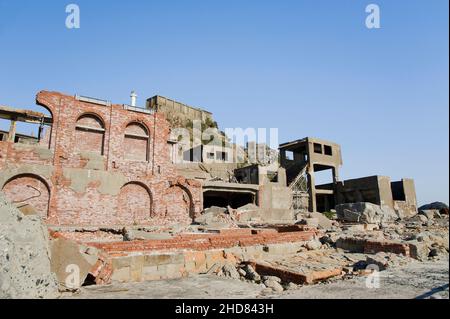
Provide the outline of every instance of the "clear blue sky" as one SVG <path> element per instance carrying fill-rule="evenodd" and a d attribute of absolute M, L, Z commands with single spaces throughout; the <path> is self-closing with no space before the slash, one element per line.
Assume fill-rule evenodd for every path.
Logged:
<path fill-rule="evenodd" d="M 0 0 L 0 104 L 34 108 L 34 94 L 43 89 L 100 97 L 119 103 L 129 102 L 129 92 L 134 89 L 138 92 L 141 104 L 150 96 L 160 94 L 212 111 L 221 127 L 279 127 L 280 143 L 312 135 L 342 144 L 344 165 L 341 174 L 343 179 L 378 174 L 394 178 L 415 177 L 419 203 L 441 200 L 448 203 L 449 185 L 449 95 L 448 0 L 386 1 L 372 0 L 218 1 L 108 1 L 96 0 L 48 1 Z M 81 10 L 81 29 L 71 31 L 65 27 L 65 6 L 72 2 L 78 4 Z M 381 29 L 371 31 L 365 27 L 365 6 L 374 2 L 381 7 Z"/>

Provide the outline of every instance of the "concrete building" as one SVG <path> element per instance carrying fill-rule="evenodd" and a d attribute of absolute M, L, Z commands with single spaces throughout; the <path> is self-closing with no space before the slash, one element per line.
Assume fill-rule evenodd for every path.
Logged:
<path fill-rule="evenodd" d="M 403 217 L 411 217 L 417 213 L 417 203 L 414 182 L 412 179 L 403 179 L 399 181 L 391 182 L 390 178 L 386 176 L 371 176 L 361 178 L 346 180 L 338 183 L 334 186 L 336 190 L 336 205 L 345 203 L 368 202 L 382 206 L 387 206 L 395 210 Z M 329 188 L 333 185 L 322 185 L 321 188 Z"/>
<path fill-rule="evenodd" d="M 392 183 L 389 177 L 381 176 L 372 176 L 342 181 L 339 178 L 339 169 L 342 163 L 341 147 L 336 143 L 308 137 L 303 139 L 280 145 L 280 158 L 281 166 L 285 168 L 287 173 L 287 182 L 293 191 L 294 203 L 297 196 L 307 193 L 309 197 L 308 211 L 313 212 L 327 212 L 339 204 L 362 202 L 369 202 L 377 205 L 390 207 L 405 217 L 415 215 L 417 210 L 415 187 L 413 179 L 404 179 Z M 317 184 L 315 176 L 317 172 L 325 171 L 330 169 L 332 182 L 324 184 Z"/>
<path fill-rule="evenodd" d="M 234 163 L 234 153 L 232 148 L 227 146 L 211 144 L 204 145 L 202 144 L 184 152 L 183 157 L 184 162 L 214 163 Z"/>
<path fill-rule="evenodd" d="M 302 196 L 302 192 L 308 191 L 309 195 L 309 211 L 314 212 L 318 210 L 318 203 L 332 201 L 335 196 L 335 189 L 325 189 L 316 186 L 315 173 L 327 170 L 331 172 L 333 183 L 337 183 L 339 179 L 339 169 L 342 164 L 341 147 L 336 143 L 315 138 L 307 137 L 303 139 L 281 144 L 279 148 L 280 154 L 280 165 L 286 169 L 287 179 L 288 185 L 293 186 L 305 176 L 307 183 L 306 188 L 300 189 L 293 189 L 294 192 L 298 192 L 297 196 Z"/>
<path fill-rule="evenodd" d="M 165 114 L 167 118 L 171 118 L 176 117 L 180 119 L 180 121 L 185 122 L 189 120 L 192 121 L 198 120 L 202 122 L 212 122 L 213 118 L 212 113 L 209 112 L 200 108 L 193 107 L 158 95 L 148 99 L 146 105 L 147 108 L 156 112 L 160 112 Z"/>
<path fill-rule="evenodd" d="M 386 205 L 409 217 L 417 210 L 414 182 L 408 178 L 392 183 L 388 177 L 376 176 L 344 181 L 339 180 L 339 170 L 342 163 L 341 147 L 336 143 L 310 137 L 279 145 L 280 163 L 253 164 L 242 167 L 238 159 L 245 151 L 236 145 L 223 143 L 227 137 L 215 143 L 203 144 L 184 152 L 178 141 L 173 135 L 172 124 L 165 119 L 169 111 L 174 118 L 182 116 L 187 120 L 212 121 L 212 114 L 159 96 L 149 99 L 147 108 L 136 107 L 135 94 L 132 105 L 111 104 L 108 100 L 43 91 L 37 94 L 36 103 L 49 111 L 50 117 L 38 112 L 0 107 L 0 117 L 11 122 L 9 131 L 0 131 L 0 188 L 16 206 L 34 210 L 51 225 L 162 225 L 177 223 L 188 223 L 204 209 L 213 206 L 229 206 L 236 208 L 250 203 L 259 206 L 258 214 L 265 220 L 294 220 L 294 213 L 299 211 L 324 212 L 334 208 L 337 204 L 365 201 L 380 205 Z M 18 121 L 40 125 L 38 137 L 20 135 L 15 130 Z M 322 184 L 316 183 L 316 175 L 328 170 L 331 182 Z M 267 155 L 267 148 L 263 146 L 261 156 Z M 215 128 L 216 135 L 221 133 Z"/>

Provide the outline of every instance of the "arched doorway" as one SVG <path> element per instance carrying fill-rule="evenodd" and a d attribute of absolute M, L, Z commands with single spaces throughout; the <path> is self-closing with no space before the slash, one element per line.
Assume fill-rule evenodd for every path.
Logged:
<path fill-rule="evenodd" d="M 28 174 L 19 175 L 12 178 L 7 182 L 5 184 L 2 190 L 6 197 L 11 203 L 19 208 L 19 209 L 29 205 L 31 210 L 36 212 L 40 216 L 45 219 L 48 215 L 50 195 L 50 190 L 45 180 L 36 175 Z"/>
<path fill-rule="evenodd" d="M 179 222 L 189 222 L 192 220 L 193 208 L 193 203 L 192 199 L 190 195 L 183 187 L 177 186 L 171 186 L 165 193 L 164 199 L 166 202 L 166 209 L 165 216 L 166 220 L 170 221 Z"/>
<path fill-rule="evenodd" d="M 152 201 L 150 192 L 146 186 L 140 183 L 136 182 L 131 182 L 124 185 L 121 190 L 119 195 L 118 204 L 118 216 L 121 223 L 129 225 L 143 223 L 151 218 L 152 206 Z"/>

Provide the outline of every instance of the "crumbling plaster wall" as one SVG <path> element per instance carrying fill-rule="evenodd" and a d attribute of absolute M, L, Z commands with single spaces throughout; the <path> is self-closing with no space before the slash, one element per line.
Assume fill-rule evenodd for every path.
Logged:
<path fill-rule="evenodd" d="M 37 103 L 49 110 L 53 118 L 53 125 L 48 135 L 48 149 L 44 146 L 26 146 L 4 142 L 0 142 L 0 190 L 9 187 L 8 183 L 15 181 L 23 175 L 30 176 L 43 181 L 49 189 L 48 212 L 38 212 L 45 218 L 48 224 L 63 225 L 83 225 L 166 224 L 170 222 L 187 222 L 202 209 L 201 184 L 178 176 L 175 167 L 170 161 L 167 141 L 169 134 L 169 125 L 162 114 L 149 114 L 125 110 L 122 105 L 105 106 L 80 101 L 73 97 L 54 92 L 41 91 L 37 96 Z M 147 161 L 126 160 L 125 155 L 125 130 L 130 123 L 139 123 L 149 131 L 149 145 Z M 80 123 L 79 119 L 87 114 L 95 117 L 104 131 L 95 131 L 104 135 L 100 151 L 86 151 L 86 149 L 95 149 L 98 145 L 91 147 L 82 144 L 94 142 L 98 144 L 98 139 L 77 139 L 76 131 Z M 166 195 L 175 187 L 182 189 L 181 199 Z M 129 193 L 131 189 L 138 191 L 138 197 Z M 179 199 L 185 206 L 173 206 Z M 23 185 L 22 189 L 27 190 L 30 185 Z M 142 201 L 144 209 L 136 203 Z M 82 131 L 89 135 L 90 129 Z M 15 191 L 20 191 L 20 187 L 14 187 Z"/>

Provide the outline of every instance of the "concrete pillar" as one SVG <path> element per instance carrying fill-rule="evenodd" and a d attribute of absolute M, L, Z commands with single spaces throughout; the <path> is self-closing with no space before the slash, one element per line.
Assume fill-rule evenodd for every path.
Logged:
<path fill-rule="evenodd" d="M 336 184 L 339 180 L 339 169 L 337 167 L 333 167 L 332 170 L 333 178 L 333 182 Z"/>
<path fill-rule="evenodd" d="M 9 130 L 8 141 L 14 143 L 15 139 L 16 131 L 16 122 L 15 120 L 11 120 L 10 128 Z"/>
<path fill-rule="evenodd" d="M 309 196 L 309 211 L 312 212 L 316 212 L 317 208 L 316 197 L 315 178 L 315 176 L 314 172 L 312 168 L 310 168 L 308 172 L 308 176 L 309 176 L 308 180 Z"/>

